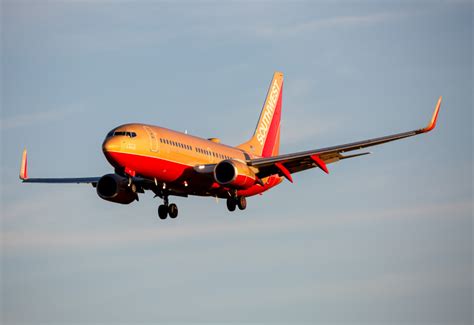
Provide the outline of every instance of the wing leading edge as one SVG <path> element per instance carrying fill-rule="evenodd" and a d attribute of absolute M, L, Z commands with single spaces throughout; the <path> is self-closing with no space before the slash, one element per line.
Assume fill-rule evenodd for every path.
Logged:
<path fill-rule="evenodd" d="M 435 128 L 442 99 L 440 95 L 429 124 L 424 128 L 390 135 L 361 141 L 324 148 L 317 149 L 265 158 L 252 159 L 247 161 L 248 165 L 258 168 L 257 176 L 261 178 L 276 174 L 286 177 L 292 183 L 291 174 L 311 168 L 318 167 L 328 173 L 326 165 L 340 160 L 359 156 L 369 154 L 369 152 L 360 153 L 349 155 L 342 155 L 343 153 L 361 149 L 372 146 L 378 145 L 428 132 Z"/>

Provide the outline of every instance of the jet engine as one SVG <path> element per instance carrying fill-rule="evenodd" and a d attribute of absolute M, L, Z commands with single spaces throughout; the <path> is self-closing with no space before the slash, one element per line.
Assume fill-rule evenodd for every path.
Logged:
<path fill-rule="evenodd" d="M 124 177 L 120 176 L 116 174 L 108 174 L 101 177 L 98 182 L 96 187 L 97 193 L 102 199 L 113 202 L 123 204 L 129 204 L 137 199 L 137 194 L 132 190 L 132 186 L 129 186 L 128 179 Z"/>
<path fill-rule="evenodd" d="M 240 161 L 234 160 L 223 160 L 216 165 L 214 169 L 214 177 L 215 181 L 221 185 L 223 185 L 235 188 L 244 189 L 248 188 L 252 186 L 256 183 L 257 178 L 255 174 L 249 167 L 246 163 Z"/>

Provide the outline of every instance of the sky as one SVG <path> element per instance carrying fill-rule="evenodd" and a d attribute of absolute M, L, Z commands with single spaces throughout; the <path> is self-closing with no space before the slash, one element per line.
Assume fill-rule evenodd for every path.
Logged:
<path fill-rule="evenodd" d="M 472 1 L 200 1 L 2 1 L 1 6 L 1 324 L 78 324 L 230 322 L 239 323 L 437 324 L 471 324 L 473 299 L 473 129 Z M 439 95 L 444 96 L 437 127 L 432 133 L 372 148 L 370 155 L 329 165 L 329 176 L 316 169 L 294 175 L 294 185 L 286 182 L 263 195 L 249 198 L 245 212 L 228 213 L 224 202 L 209 198 L 171 198 L 181 208 L 178 219 L 159 221 L 156 209 L 161 202 L 150 193 L 141 196 L 140 202 L 124 206 L 101 200 L 91 186 L 21 184 L 18 175 L 22 149 L 28 148 L 30 177 L 77 177 L 100 176 L 113 171 L 101 153 L 101 144 L 109 129 L 129 121 L 160 125 L 203 137 L 220 137 L 223 143 L 236 145 L 247 140 L 253 131 L 274 70 L 285 73 L 282 116 L 281 153 L 324 147 L 425 127 Z"/>

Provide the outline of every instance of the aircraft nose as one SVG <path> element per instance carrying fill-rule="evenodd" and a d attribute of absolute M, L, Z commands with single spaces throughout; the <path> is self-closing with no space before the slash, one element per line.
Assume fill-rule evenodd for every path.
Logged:
<path fill-rule="evenodd" d="M 105 153 L 113 151 L 117 151 L 120 147 L 120 145 L 117 141 L 117 139 L 111 138 L 104 140 L 102 147 L 103 152 Z"/>

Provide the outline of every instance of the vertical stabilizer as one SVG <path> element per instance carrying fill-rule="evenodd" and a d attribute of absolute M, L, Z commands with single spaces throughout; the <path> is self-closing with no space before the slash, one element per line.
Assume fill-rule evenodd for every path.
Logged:
<path fill-rule="evenodd" d="M 258 156 L 267 157 L 278 155 L 280 142 L 280 126 L 282 102 L 283 80 L 283 73 L 279 72 L 275 72 L 266 97 L 255 132 L 250 140 L 237 147 Z"/>

